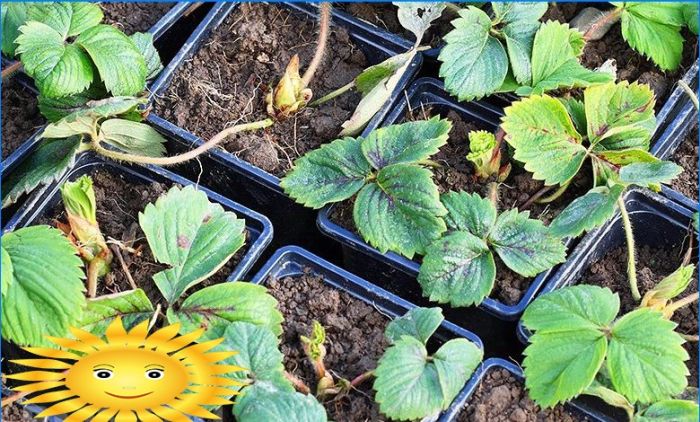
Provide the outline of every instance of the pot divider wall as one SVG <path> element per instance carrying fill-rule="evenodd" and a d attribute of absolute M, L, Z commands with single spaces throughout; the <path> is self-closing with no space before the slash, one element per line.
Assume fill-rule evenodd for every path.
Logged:
<path fill-rule="evenodd" d="M 524 377 L 522 369 L 512 362 L 499 358 L 491 358 L 486 360 L 479 366 L 470 380 L 455 399 L 453 403 L 445 412 L 437 422 L 448 422 L 457 421 L 460 414 L 468 405 L 475 391 L 479 388 L 483 381 L 485 376 L 489 371 L 497 369 L 503 369 L 507 371 L 520 381 L 524 383 Z M 593 422 L 612 422 L 616 419 L 609 418 L 590 407 L 585 403 L 577 400 L 565 404 L 565 409 L 572 414 Z"/>
<path fill-rule="evenodd" d="M 695 209 L 689 209 L 680 204 L 645 189 L 635 188 L 625 193 L 625 204 L 631 219 L 637 249 L 645 245 L 661 248 L 669 248 L 683 245 L 692 224 Z M 613 219 L 601 227 L 587 234 L 576 247 L 567 260 L 552 277 L 547 280 L 541 294 L 553 291 L 560 288 L 587 282 L 584 278 L 589 267 L 615 249 L 626 246 L 625 235 L 619 211 Z M 606 405 L 598 399 L 590 397 L 585 400 L 599 411 L 610 416 L 617 415 L 619 410 Z M 531 334 L 519 321 L 517 329 L 518 338 L 526 345 Z"/>
<path fill-rule="evenodd" d="M 325 284 L 335 289 L 345 292 L 377 309 L 378 311 L 392 319 L 403 315 L 416 305 L 393 294 L 376 285 L 317 256 L 297 246 L 287 246 L 280 249 L 272 256 L 252 279 L 252 283 L 266 285 L 270 278 L 277 279 L 302 275 L 307 267 L 315 274 L 323 277 Z M 466 338 L 483 350 L 483 344 L 480 338 L 475 334 L 450 322 L 446 315 L 446 318 L 436 332 L 435 337 L 438 346 L 453 338 Z"/>
<path fill-rule="evenodd" d="M 422 296 L 416 278 L 421 264 L 393 252 L 383 254 L 365 242 L 359 235 L 341 226 L 329 218 L 333 209 L 332 205 L 324 208 L 319 214 L 317 222 L 322 233 L 336 240 L 341 244 L 345 268 L 367 278 L 376 273 L 375 280 L 389 290 L 411 300 Z M 442 82 L 431 78 L 421 78 L 411 85 L 405 98 L 398 102 L 381 126 L 386 126 L 401 122 L 409 110 L 418 109 L 422 106 L 431 107 L 443 112 L 456 111 L 465 121 L 475 122 L 491 131 L 495 131 L 502 115 L 502 110 L 488 102 L 480 101 L 465 103 L 456 103 L 442 87 Z M 478 307 L 502 320 L 516 320 L 537 293 L 547 277 L 553 270 L 548 270 L 536 276 L 517 304 L 509 305 L 488 296 Z M 397 270 L 403 280 L 399 282 L 395 273 L 387 274 L 389 268 Z M 465 317 L 454 320 L 458 323 L 470 323 Z M 568 241 L 569 248 L 573 241 Z M 449 306 L 444 306 L 447 313 Z"/>

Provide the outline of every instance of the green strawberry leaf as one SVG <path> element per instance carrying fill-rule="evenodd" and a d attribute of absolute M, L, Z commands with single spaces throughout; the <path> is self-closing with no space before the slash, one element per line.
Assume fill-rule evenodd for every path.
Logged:
<path fill-rule="evenodd" d="M 375 401 L 379 404 L 381 413 L 395 420 L 415 420 L 436 415 L 442 410 L 446 409 L 471 375 L 473 371 L 482 359 L 482 351 L 466 339 L 456 339 L 448 341 L 432 356 L 428 356 L 427 350 L 421 341 L 411 336 L 403 336 L 385 351 L 376 368 L 374 387 L 376 391 Z"/>
<path fill-rule="evenodd" d="M 68 334 L 69 327 L 74 326 L 80 321 L 85 306 L 82 261 L 76 254 L 76 249 L 59 230 L 45 226 L 32 226 L 7 233 L 2 236 L 2 247 L 11 262 L 12 282 L 3 296 L 2 311 L 2 338 L 21 346 L 30 345 L 34 346 L 49 345 L 45 335 L 62 337 Z"/>
<path fill-rule="evenodd" d="M 523 362 L 527 388 L 530 396 L 541 406 L 550 407 L 569 400 L 581 394 L 594 380 L 604 361 L 608 345 L 605 333 L 619 310 L 619 297 L 608 289 L 595 286 L 578 285 L 557 290 L 540 296 L 527 308 L 522 318 L 523 325 L 536 333 L 530 337 L 530 344 L 524 352 L 525 358 Z"/>
<path fill-rule="evenodd" d="M 666 422 L 670 421 L 679 422 L 695 422 L 700 418 L 698 404 L 692 401 L 686 400 L 664 400 L 653 404 L 639 413 L 635 417 L 635 421 L 640 422 Z"/>
<path fill-rule="evenodd" d="M 300 393 L 281 389 L 272 383 L 261 381 L 245 389 L 245 394 L 238 398 L 233 410 L 233 414 L 238 422 L 323 422 L 328 420 L 325 409 L 316 399 L 313 395 L 304 395 Z"/>
<path fill-rule="evenodd" d="M 441 308 L 422 308 L 418 307 L 410 310 L 404 315 L 393 320 L 388 324 L 385 330 L 385 335 L 390 342 L 394 343 L 404 336 L 411 336 L 426 344 L 428 340 L 438 328 L 444 319 Z"/>
<path fill-rule="evenodd" d="M 355 202 L 353 212 L 354 220 L 359 232 L 367 242 L 384 253 L 391 250 L 411 258 L 417 253 L 423 254 L 426 248 L 446 230 L 445 223 L 440 217 L 447 213 L 439 198 L 439 192 L 432 180 L 432 175 L 429 170 L 416 166 L 404 164 L 394 164 L 383 168 L 378 172 L 375 183 L 368 184 L 360 191 Z"/>
<path fill-rule="evenodd" d="M 85 50 L 98 70 L 101 78 L 109 92 L 116 96 L 128 96 L 135 95 L 144 90 L 148 71 L 145 58 L 132 40 L 120 31 L 112 26 L 100 24 L 84 31 L 76 39 L 75 44 Z"/>
<path fill-rule="evenodd" d="M 139 223 L 145 234 L 154 257 L 158 262 L 170 265 L 172 267 L 153 275 L 154 281 L 168 303 L 173 304 L 190 287 L 201 282 L 216 272 L 243 246 L 245 239 L 245 222 L 232 212 L 225 211 L 219 204 L 210 203 L 205 193 L 191 185 L 181 189 L 173 186 L 166 195 L 160 197 L 155 203 L 148 204 L 143 212 L 139 214 Z"/>
<path fill-rule="evenodd" d="M 288 195 L 301 204 L 315 209 L 320 208 L 329 203 L 342 201 L 349 198 L 355 194 L 364 186 L 371 171 L 370 166 L 362 154 L 361 147 L 361 139 L 346 137 L 322 146 L 318 149 L 310 152 L 295 161 L 293 170 L 281 179 L 281 186 Z"/>
<path fill-rule="evenodd" d="M 379 170 L 394 164 L 410 164 L 419 162 L 428 158 L 438 152 L 439 148 L 447 143 L 448 134 L 451 129 L 451 122 L 446 119 L 441 119 L 436 116 L 429 120 L 425 120 L 392 125 L 372 131 L 366 138 L 362 139 L 361 146 L 362 152 L 366 159 L 375 169 Z"/>
<path fill-rule="evenodd" d="M 72 44 L 65 44 L 63 35 L 45 23 L 31 21 L 19 28 L 20 34 L 16 40 L 17 46 L 16 53 L 21 55 L 21 60 L 27 74 L 33 78 L 43 96 L 55 98 L 77 94 L 82 92 L 88 88 L 94 79 L 93 68 L 89 56 L 77 46 Z"/>
<path fill-rule="evenodd" d="M 142 33 L 138 32 L 131 35 L 130 37 L 139 52 L 143 55 L 146 65 L 147 72 L 146 73 L 146 80 L 153 80 L 163 68 L 158 51 L 153 44 L 153 34 L 149 33 Z"/>
<path fill-rule="evenodd" d="M 60 179 L 74 165 L 76 156 L 81 142 L 79 137 L 72 137 L 67 139 L 54 139 L 42 141 L 39 146 L 6 177 L 2 181 L 3 198 L 2 203 L 3 208 L 14 203 L 24 194 L 32 191 L 39 186 L 48 184 Z"/>
<path fill-rule="evenodd" d="M 676 324 L 664 318 L 663 313 L 649 309 L 638 309 L 621 317 L 612 328 L 607 364 L 608 373 L 615 390 L 623 395 L 631 402 L 651 403 L 673 397 L 682 393 L 687 385 L 688 370 L 684 362 L 690 357 L 682 346 L 684 339 L 674 331 Z"/>
<path fill-rule="evenodd" d="M 587 119 L 587 132 L 590 143 L 603 150 L 619 150 L 633 148 L 648 150 L 651 136 L 656 125 L 656 120 L 654 114 L 654 95 L 648 85 L 624 82 L 603 84 L 589 87 L 584 92 L 584 100 Z"/>
<path fill-rule="evenodd" d="M 407 61 L 415 56 L 411 51 L 390 57 L 384 61 L 369 67 L 362 71 L 354 80 L 357 91 L 366 96 L 370 93 L 383 82 L 385 82 L 400 69 L 406 65 Z"/>
<path fill-rule="evenodd" d="M 20 34 L 19 29 L 27 20 L 27 15 L 28 3 L 21 3 L 4 3 L 1 8 L 0 6 L 2 35 L 2 54 L 14 58 L 16 46 L 15 41 Z"/>
<path fill-rule="evenodd" d="M 130 329 L 142 322 L 153 317 L 154 309 L 152 304 L 142 289 L 136 289 L 99 297 L 94 299 L 87 299 L 87 306 L 83 315 L 79 322 L 78 327 L 99 336 L 104 335 L 106 329 L 109 325 L 116 317 L 120 317 L 125 328 Z"/>
<path fill-rule="evenodd" d="M 98 4 L 83 2 L 48 2 L 46 3 L 32 3 L 28 12 L 28 19 L 32 21 L 37 21 L 46 24 L 61 34 L 63 40 L 76 36 L 84 31 L 97 25 L 101 22 L 104 16 L 102 11 Z"/>
<path fill-rule="evenodd" d="M 514 158 L 525 163 L 525 169 L 533 173 L 533 178 L 544 181 L 546 185 L 563 184 L 575 176 L 578 172 L 582 165 L 587 153 L 586 149 L 582 144 L 582 137 L 576 130 L 572 120 L 563 104 L 554 98 L 545 95 L 527 98 L 517 102 L 505 109 L 505 115 L 501 126 L 506 133 L 506 141 L 515 149 Z"/>
<path fill-rule="evenodd" d="M 604 186 L 597 187 L 592 189 L 582 197 L 577 198 L 568 205 L 549 225 L 550 234 L 561 238 L 570 237 L 574 238 L 585 232 L 601 225 L 612 217 L 617 209 L 617 201 L 624 190 L 624 185 L 616 184 L 609 188 Z"/>
<path fill-rule="evenodd" d="M 638 162 L 626 165 L 619 172 L 621 182 L 652 188 L 660 183 L 668 183 L 683 172 L 683 168 L 669 161 L 657 161 L 655 162 Z"/>
<path fill-rule="evenodd" d="M 235 355 L 226 360 L 225 364 L 238 366 L 247 370 L 230 373 L 231 378 L 253 382 L 270 382 L 283 391 L 291 392 L 295 390 L 284 375 L 283 355 L 279 350 L 279 341 L 276 335 L 266 326 L 253 324 L 248 322 L 234 321 L 226 325 L 223 337 L 223 341 L 216 349 L 222 351 L 236 351 Z"/>
<path fill-rule="evenodd" d="M 582 34 L 576 30 L 570 29 L 568 24 L 564 24 L 554 21 L 549 21 L 541 26 L 535 35 L 532 56 L 532 88 L 526 92 L 516 91 L 519 95 L 532 93 L 539 94 L 544 92 L 561 88 L 575 88 L 586 87 L 592 84 L 612 81 L 614 76 L 608 73 L 593 71 L 585 68 L 579 63 L 577 51 L 575 46 L 583 42 Z"/>
<path fill-rule="evenodd" d="M 684 3 L 682 7 L 683 18 L 689 30 L 696 35 L 698 35 L 699 8 L 699 6 L 697 3 Z"/>
<path fill-rule="evenodd" d="M 0 268 L 1 272 L 0 281 L 0 293 L 2 297 L 4 297 L 12 283 L 13 277 L 12 261 L 9 254 L 4 247 L 0 247 L 2 254 L 2 259 Z"/>
<path fill-rule="evenodd" d="M 632 149 L 616 150 L 611 150 L 601 151 L 596 153 L 596 158 L 606 161 L 617 166 L 624 166 L 629 164 L 638 162 L 645 163 L 652 163 L 660 161 L 646 150 L 637 148 L 630 148 Z"/>
<path fill-rule="evenodd" d="M 166 139 L 158 132 L 150 126 L 146 124 L 123 119 L 113 118 L 101 122 L 100 129 L 101 139 L 106 143 L 126 152 L 132 154 L 156 157 L 162 157 L 166 151 L 165 145 Z"/>
<path fill-rule="evenodd" d="M 541 221 L 529 218 L 529 212 L 519 212 L 514 208 L 501 214 L 490 232 L 488 240 L 490 244 L 506 266 L 524 277 L 532 277 L 553 266 L 564 261 L 566 256 L 566 248 L 560 239 L 550 234 L 548 229 Z"/>
<path fill-rule="evenodd" d="M 462 231 L 466 231 L 482 239 L 486 237 L 496 221 L 497 215 L 497 210 L 488 198 L 483 198 L 476 194 L 471 194 L 464 192 L 449 192 L 441 196 L 441 201 L 448 211 L 448 213 L 445 219 L 448 229 Z"/>
<path fill-rule="evenodd" d="M 450 22 L 455 28 L 442 38 L 446 44 L 442 49 L 438 58 L 442 62 L 438 75 L 443 78 L 445 83 L 445 90 L 458 97 L 459 101 L 468 101 L 481 98 L 496 91 L 503 83 L 508 72 L 508 57 L 505 49 L 499 40 L 490 35 L 492 24 L 491 20 L 487 14 L 474 6 L 458 11 L 460 17 Z"/>
<path fill-rule="evenodd" d="M 634 50 L 649 58 L 663 70 L 674 70 L 679 67 L 682 56 L 684 40 L 680 32 L 681 26 L 684 22 L 681 3 L 659 3 L 629 2 L 622 5 L 621 24 L 623 37 Z"/>
<path fill-rule="evenodd" d="M 170 323 L 181 323 L 181 332 L 187 332 L 201 328 L 207 329 L 207 335 L 216 338 L 233 322 L 244 322 L 266 327 L 278 336 L 282 331 L 281 323 L 283 319 L 281 314 L 277 309 L 277 302 L 267 291 L 263 286 L 242 282 L 227 282 L 207 287 L 190 295 L 179 306 L 167 308 L 167 318 Z"/>
<path fill-rule="evenodd" d="M 450 303 L 452 307 L 467 306 L 481 303 L 494 287 L 496 268 L 493 255 L 488 246 L 483 240 L 465 231 L 458 231 L 447 235 L 438 240 L 429 247 L 419 271 L 418 280 L 423 290 L 423 295 L 439 303 Z"/>

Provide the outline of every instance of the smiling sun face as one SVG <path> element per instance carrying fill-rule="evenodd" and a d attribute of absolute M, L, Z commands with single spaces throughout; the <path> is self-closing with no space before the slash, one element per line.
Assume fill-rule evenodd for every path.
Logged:
<path fill-rule="evenodd" d="M 93 417 L 92 421 L 107 421 L 113 417 L 120 421 L 135 421 L 186 420 L 185 415 L 214 419 L 219 418 L 201 406 L 230 404 L 226 398 L 237 393 L 231 387 L 242 384 L 221 375 L 242 370 L 236 366 L 219 364 L 223 360 L 231 356 L 236 352 L 210 352 L 222 339 L 193 344 L 204 332 L 200 330 L 178 337 L 179 324 L 170 325 L 148 336 L 148 321 L 140 324 L 127 333 L 118 317 L 106 330 L 106 341 L 82 330 L 73 329 L 72 333 L 78 339 L 50 338 L 56 344 L 63 347 L 64 351 L 47 348 L 25 348 L 29 352 L 51 359 L 26 359 L 13 361 L 23 365 L 43 369 L 11 375 L 7 378 L 35 382 L 17 387 L 15 391 L 37 393 L 51 389 L 58 389 L 32 398 L 26 403 L 55 403 L 39 414 L 36 418 L 69 413 L 65 422 L 83 421 Z"/>

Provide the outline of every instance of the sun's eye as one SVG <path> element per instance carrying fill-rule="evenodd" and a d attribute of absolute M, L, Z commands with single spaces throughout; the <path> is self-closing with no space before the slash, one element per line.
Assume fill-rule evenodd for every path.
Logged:
<path fill-rule="evenodd" d="M 149 369 L 151 370 L 147 370 L 145 374 L 146 378 L 152 380 L 156 380 L 161 379 L 164 375 L 164 371 L 161 369 Z"/>
<path fill-rule="evenodd" d="M 98 379 L 100 380 L 104 380 L 112 378 L 113 374 L 114 373 L 110 370 L 106 369 L 98 369 L 93 371 L 93 375 Z"/>

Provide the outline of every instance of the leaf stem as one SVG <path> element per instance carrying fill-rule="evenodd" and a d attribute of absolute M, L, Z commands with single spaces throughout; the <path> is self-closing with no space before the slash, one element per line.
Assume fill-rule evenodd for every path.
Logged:
<path fill-rule="evenodd" d="M 18 60 L 10 65 L 3 69 L 1 73 L 2 79 L 4 81 L 11 77 L 17 72 L 19 71 L 22 65 L 21 61 Z"/>
<path fill-rule="evenodd" d="M 528 209 L 542 196 L 551 190 L 556 186 L 554 185 L 550 185 L 548 186 L 544 186 L 539 190 L 528 198 L 528 199 L 522 206 L 518 207 L 520 211 L 524 211 Z"/>
<path fill-rule="evenodd" d="M 608 12 L 606 12 L 605 16 L 600 19 L 591 25 L 588 29 L 583 35 L 584 40 L 588 41 L 591 40 L 591 36 L 597 32 L 599 28 L 603 27 L 609 24 L 611 25 L 615 23 L 620 19 L 623 9 L 622 7 L 618 7 Z M 599 38 L 602 38 L 602 35 L 599 35 Z"/>
<path fill-rule="evenodd" d="M 670 315 L 672 315 L 675 311 L 693 303 L 697 301 L 700 293 L 696 292 L 677 301 L 671 303 L 665 307 L 664 312 Z"/>
<path fill-rule="evenodd" d="M 309 394 L 311 391 L 309 387 L 300 379 L 287 371 L 284 371 L 284 375 L 286 379 L 292 383 L 296 390 L 304 394 Z"/>
<path fill-rule="evenodd" d="M 330 17 L 331 4 L 328 2 L 324 2 L 319 5 L 320 10 L 319 33 L 316 51 L 314 56 L 309 66 L 306 70 L 302 78 L 302 88 L 307 88 L 323 58 L 327 43 L 331 18 Z"/>
<path fill-rule="evenodd" d="M 229 136 L 239 132 L 264 128 L 271 126 L 275 122 L 269 118 L 264 120 L 250 123 L 235 125 L 220 132 L 205 143 L 194 149 L 185 153 L 170 157 L 152 157 L 135 155 L 118 152 L 107 149 L 101 146 L 98 139 L 93 138 L 92 147 L 96 152 L 111 159 L 140 164 L 150 164 L 164 166 L 172 165 L 184 162 L 194 158 L 214 147 L 220 143 Z"/>
<path fill-rule="evenodd" d="M 626 238 L 628 252 L 627 269 L 628 277 L 632 295 L 635 301 L 641 301 L 641 295 L 638 288 L 636 270 L 635 242 L 633 230 L 630 218 L 625 206 L 624 201 L 622 196 L 620 196 L 617 201 L 620 210 Z"/>
<path fill-rule="evenodd" d="M 352 81 L 345 85 L 316 100 L 310 103 L 308 107 L 316 107 L 341 95 L 355 87 L 355 80 L 353 79 Z"/>
<path fill-rule="evenodd" d="M 488 184 L 489 192 L 488 194 L 490 202 L 492 203 L 496 210 L 498 210 L 499 196 L 499 183 L 497 182 L 491 182 Z"/>
<path fill-rule="evenodd" d="M 537 203 L 549 203 L 554 201 L 560 197 L 567 191 L 572 179 L 570 179 L 570 180 L 563 185 L 562 185 L 552 194 L 547 197 L 537 201 Z"/>
<path fill-rule="evenodd" d="M 356 388 L 360 385 L 374 376 L 374 370 L 371 370 L 361 374 L 355 378 L 350 382 L 350 387 L 352 388 Z"/>
<path fill-rule="evenodd" d="M 692 88 L 684 81 L 679 79 L 678 84 L 681 88 L 688 96 L 694 105 L 697 111 L 698 108 L 699 110 L 699 105 L 698 98 L 696 92 L 692 90 Z"/>

